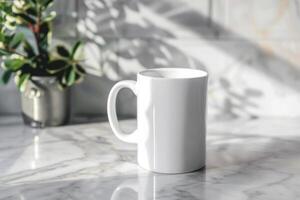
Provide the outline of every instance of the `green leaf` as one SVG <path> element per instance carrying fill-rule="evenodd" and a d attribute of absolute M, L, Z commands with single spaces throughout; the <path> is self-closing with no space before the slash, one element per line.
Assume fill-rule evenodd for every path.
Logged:
<path fill-rule="evenodd" d="M 31 4 L 36 4 L 37 3 L 36 0 L 29 0 L 33 3 Z"/>
<path fill-rule="evenodd" d="M 1 78 L 1 83 L 3 84 L 7 84 L 8 83 L 13 72 L 10 70 L 5 70 L 2 75 Z"/>
<path fill-rule="evenodd" d="M 24 50 L 29 58 L 31 58 L 35 56 L 35 53 L 33 48 L 30 43 L 26 40 L 25 39 L 24 46 Z"/>
<path fill-rule="evenodd" d="M 35 23 L 35 19 L 32 17 L 23 13 L 18 13 L 14 15 L 21 17 L 24 21 L 25 21 L 31 24 L 34 24 Z"/>
<path fill-rule="evenodd" d="M 44 37 L 48 35 L 46 34 L 48 34 L 50 29 L 50 25 L 49 22 L 46 22 L 42 23 L 40 27 L 40 31 L 41 37 Z"/>
<path fill-rule="evenodd" d="M 75 78 L 75 83 L 79 83 L 80 82 L 83 80 L 83 75 L 78 73 L 76 73 Z"/>
<path fill-rule="evenodd" d="M 27 8 L 25 12 L 29 14 L 30 15 L 37 16 L 37 12 L 35 8 L 31 7 L 28 8 L 28 10 Z"/>
<path fill-rule="evenodd" d="M 53 2 L 53 0 L 44 0 L 43 4 L 45 8 L 46 6 L 46 9 L 49 5 L 50 7 Z"/>
<path fill-rule="evenodd" d="M 71 68 L 67 74 L 67 85 L 70 86 L 74 84 L 75 82 L 75 78 L 76 74 L 75 70 Z"/>
<path fill-rule="evenodd" d="M 10 53 L 4 49 L 0 49 L 0 56 L 3 56 L 11 54 Z"/>
<path fill-rule="evenodd" d="M 52 11 L 50 14 L 43 19 L 45 22 L 49 22 L 53 20 L 56 16 L 56 12 Z"/>
<path fill-rule="evenodd" d="M 20 32 L 19 32 L 15 34 L 9 44 L 9 47 L 13 49 L 17 48 L 20 44 L 24 38 L 24 34 Z"/>
<path fill-rule="evenodd" d="M 5 37 L 5 42 L 8 43 L 13 39 L 14 35 L 15 34 L 11 34 L 3 36 Z"/>
<path fill-rule="evenodd" d="M 62 82 L 61 80 L 62 84 L 64 84 L 66 86 L 71 86 L 75 81 L 75 71 L 71 68 L 73 67 L 69 65 L 67 69 L 65 70 L 64 70 L 62 78 Z"/>
<path fill-rule="evenodd" d="M 78 73 L 84 75 L 82 74 L 86 74 L 86 72 L 81 65 L 77 64 L 76 63 L 75 67 Z"/>
<path fill-rule="evenodd" d="M 77 41 L 72 50 L 71 57 L 73 58 L 74 55 L 78 49 L 82 44 L 82 42 L 81 41 Z"/>
<path fill-rule="evenodd" d="M 60 59 L 58 60 L 54 60 L 50 62 L 47 66 L 47 71 L 49 71 L 51 73 L 55 73 L 64 69 L 65 69 L 67 64 L 68 64 L 67 61 Z"/>
<path fill-rule="evenodd" d="M 84 55 L 82 54 L 84 54 L 84 50 L 83 45 L 82 43 L 75 43 L 77 44 L 79 45 L 75 45 L 72 52 L 72 59 L 79 61 L 84 59 Z"/>
<path fill-rule="evenodd" d="M 61 78 L 61 83 L 65 85 L 66 87 L 67 85 L 67 79 L 70 68 L 69 66 L 69 68 L 63 71 Z"/>
<path fill-rule="evenodd" d="M 41 50 L 42 54 L 41 52 L 39 56 L 40 57 L 41 65 L 47 67 L 50 61 L 48 52 L 42 51 Z"/>
<path fill-rule="evenodd" d="M 5 37 L 4 32 L 1 32 L 0 30 L 0 42 L 4 42 L 5 41 Z"/>
<path fill-rule="evenodd" d="M 24 60 L 18 59 L 9 59 L 4 61 L 5 68 L 13 71 L 16 71 L 21 68 L 21 67 L 25 62 Z"/>
<path fill-rule="evenodd" d="M 67 70 L 63 71 L 62 71 L 57 74 L 57 79 L 61 88 L 63 89 L 67 87 L 68 86 L 64 83 L 65 71 Z"/>
<path fill-rule="evenodd" d="M 3 0 L 5 1 L 1 0 L 4 1 L 0 3 L 3 3 L 3 7 L 0 9 L 6 14 L 10 14 L 11 13 L 12 1 L 7 1 Z"/>
<path fill-rule="evenodd" d="M 46 52 L 48 52 L 48 39 L 49 38 L 45 37 L 42 39 L 41 40 L 39 44 L 40 50 L 41 50 L 45 53 Z"/>
<path fill-rule="evenodd" d="M 19 69 L 21 69 L 21 73 L 26 74 L 24 73 L 32 74 L 36 72 L 35 67 L 28 63 L 24 63 L 26 64 L 23 64 L 21 68 Z"/>
<path fill-rule="evenodd" d="M 22 93 L 25 89 L 26 84 L 30 77 L 30 74 L 20 74 L 22 75 L 17 75 L 16 78 L 16 82 L 17 86 Z"/>
<path fill-rule="evenodd" d="M 46 52 L 48 48 L 48 37 L 50 29 L 50 24 L 49 22 L 45 22 L 41 24 L 40 29 L 40 48 L 43 48 Z"/>
<path fill-rule="evenodd" d="M 60 56 L 65 57 L 69 57 L 70 55 L 67 49 L 63 46 L 59 45 L 58 47 L 57 45 L 57 51 Z"/>

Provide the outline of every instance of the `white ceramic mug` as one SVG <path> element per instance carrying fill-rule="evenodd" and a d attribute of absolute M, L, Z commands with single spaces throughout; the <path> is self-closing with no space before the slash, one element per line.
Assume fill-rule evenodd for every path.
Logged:
<path fill-rule="evenodd" d="M 138 144 L 138 162 L 141 167 L 155 172 L 166 173 L 181 173 L 193 171 L 204 167 L 205 163 L 205 156 L 206 114 L 206 99 L 208 74 L 204 71 L 184 68 L 159 68 L 155 69 L 149 69 L 138 73 L 137 78 L 137 82 L 131 80 L 121 81 L 114 85 L 109 94 L 107 107 L 109 121 L 114 134 L 123 141 Z M 127 134 L 121 130 L 117 119 L 116 108 L 116 99 L 118 92 L 123 88 L 128 88 L 132 90 L 137 97 L 137 128 L 133 133 Z"/>

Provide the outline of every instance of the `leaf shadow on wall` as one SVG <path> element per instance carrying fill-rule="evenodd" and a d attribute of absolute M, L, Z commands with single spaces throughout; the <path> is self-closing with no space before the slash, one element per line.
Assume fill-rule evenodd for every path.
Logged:
<path fill-rule="evenodd" d="M 243 43 L 243 48 L 236 48 L 236 46 L 220 42 L 210 43 L 216 48 L 233 58 L 239 59 L 239 61 L 274 80 L 297 90 L 300 73 L 292 63 L 282 58 L 267 52 L 258 45 L 213 21 L 211 16 L 213 15 L 211 8 L 209 16 L 205 16 L 191 7 L 185 2 L 179 0 L 175 2 L 169 0 L 155 1 L 109 1 L 101 0 L 95 1 L 88 0 L 79 2 L 79 18 L 77 22 L 80 35 L 87 41 L 96 46 L 101 55 L 96 68 L 101 73 L 100 78 L 89 76 L 84 83 L 75 89 L 78 94 L 75 103 L 77 105 L 85 103 L 85 107 L 77 106 L 78 113 L 83 113 L 105 114 L 107 94 L 113 84 L 117 81 L 124 79 L 135 79 L 136 72 L 145 68 L 154 67 L 188 67 L 204 69 L 210 72 L 214 69 L 188 53 L 168 41 L 177 39 L 176 34 L 170 31 L 168 26 L 163 27 L 143 15 L 148 11 L 171 24 L 182 27 L 207 42 L 211 40 L 219 40 L 226 36 Z M 259 88 L 245 87 L 241 93 L 229 88 L 225 84 L 233 85 L 232 81 L 224 76 L 215 77 L 211 76 L 210 85 L 216 85 L 223 90 L 225 97 L 222 101 L 217 99 L 209 105 L 219 110 L 219 116 L 236 117 L 242 115 L 257 117 L 247 108 L 255 108 L 260 97 L 265 96 Z M 135 96 L 122 91 L 119 100 L 119 112 L 124 115 L 135 116 Z M 85 95 L 78 95 L 84 90 L 90 90 L 89 101 Z M 249 51 L 253 53 L 255 62 L 247 58 Z"/>
<path fill-rule="evenodd" d="M 128 3 L 130 4 L 118 3 L 109 6 L 105 1 L 84 1 L 80 7 L 79 13 L 78 30 L 88 46 L 92 49 L 88 53 L 89 72 L 101 77 L 88 76 L 86 80 L 81 85 L 77 85 L 73 94 L 75 102 L 74 102 L 76 109 L 75 113 L 84 114 L 86 113 L 90 115 L 105 114 L 106 110 L 106 101 L 110 88 L 118 81 L 124 79 L 136 79 L 136 75 L 137 71 L 147 68 L 158 67 L 186 67 L 191 66 L 195 68 L 205 69 L 204 65 L 199 61 L 190 57 L 180 50 L 164 41 L 161 35 L 170 38 L 175 38 L 172 34 L 167 31 L 160 28 L 146 19 L 143 19 L 144 26 L 126 21 L 126 9 L 131 9 L 138 12 L 138 4 Z M 120 92 L 118 104 L 118 110 L 121 115 L 126 116 L 134 116 L 136 112 L 136 100 L 132 93 L 125 91 Z M 124 35 L 136 34 L 128 38 Z M 145 35 L 149 35 L 144 37 L 137 37 L 137 35 Z M 102 20 L 95 19 L 96 16 Z M 105 28 L 107 24 L 112 25 Z M 114 13 L 118 13 L 116 18 Z"/>

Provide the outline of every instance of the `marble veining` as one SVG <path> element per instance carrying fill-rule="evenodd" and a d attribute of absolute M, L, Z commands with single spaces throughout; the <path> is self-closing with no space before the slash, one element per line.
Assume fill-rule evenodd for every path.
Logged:
<path fill-rule="evenodd" d="M 27 199 L 34 200 L 55 199 L 59 200 L 78 199 L 83 200 L 134 200 L 157 199 L 168 200 L 223 199 L 255 200 L 300 199 L 300 137 L 299 132 L 300 128 L 299 119 L 291 119 L 275 118 L 250 120 L 242 119 L 218 122 L 214 121 L 208 121 L 207 146 L 207 164 L 205 169 L 193 173 L 172 175 L 150 173 L 136 166 L 136 145 L 123 143 L 114 137 L 107 122 L 65 126 L 57 128 L 33 129 L 23 126 L 19 118 L 6 117 L 0 119 L 0 200 L 23 200 Z M 124 120 L 121 125 L 127 130 L 135 129 L 136 124 L 134 120 Z"/>

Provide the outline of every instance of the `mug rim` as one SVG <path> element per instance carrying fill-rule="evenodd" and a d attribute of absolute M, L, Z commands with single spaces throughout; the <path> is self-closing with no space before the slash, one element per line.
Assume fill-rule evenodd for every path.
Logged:
<path fill-rule="evenodd" d="M 181 68 L 169 67 L 167 68 L 151 68 L 143 70 L 139 72 L 138 71 L 138 76 L 140 76 L 144 78 L 147 78 L 161 80 L 174 80 L 187 79 L 204 78 L 208 77 L 208 72 L 203 70 L 198 69 L 186 68 Z M 168 72 L 166 71 L 187 72 L 191 74 L 189 75 L 185 74 L 185 75 L 174 77 L 159 77 L 147 74 L 144 73 L 151 72 Z"/>

